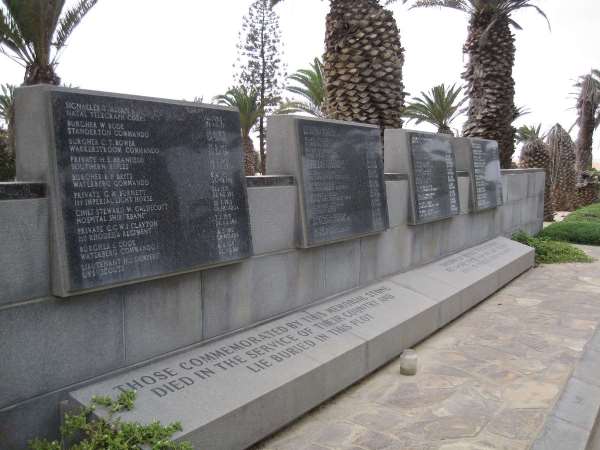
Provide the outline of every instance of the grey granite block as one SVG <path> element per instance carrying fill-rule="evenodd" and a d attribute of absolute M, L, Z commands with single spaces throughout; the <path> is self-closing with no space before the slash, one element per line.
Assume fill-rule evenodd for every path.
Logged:
<path fill-rule="evenodd" d="M 360 240 L 353 240 L 351 241 L 334 244 L 323 247 L 325 258 L 325 289 L 323 297 L 330 296 L 359 286 L 361 249 L 360 251 Z"/>
<path fill-rule="evenodd" d="M 527 180 L 526 189 L 526 197 L 533 197 L 538 193 L 537 188 L 537 173 L 533 172 L 531 173 L 527 173 L 526 176 Z"/>
<path fill-rule="evenodd" d="M 28 443 L 35 438 L 54 440 L 59 438 L 60 417 L 59 412 L 59 402 L 67 397 L 67 391 L 61 391 L 42 396 L 18 405 L 4 409 L 0 409 L 0 449 L 7 450 L 23 450 L 29 448 Z"/>
<path fill-rule="evenodd" d="M 579 427 L 591 433 L 599 413 L 600 409 L 600 387 L 589 384 L 572 376 L 568 382 L 566 387 L 557 403 L 553 412 L 553 415 L 571 424 Z"/>
<path fill-rule="evenodd" d="M 467 239 L 470 238 L 470 225 L 472 218 L 470 215 L 460 215 L 452 218 L 448 223 L 447 229 L 448 237 L 448 251 L 451 253 L 461 250 L 467 246 Z"/>
<path fill-rule="evenodd" d="M 46 198 L 45 199 L 0 201 L 0 306 L 47 295 L 50 291 L 48 232 L 48 210 Z"/>
<path fill-rule="evenodd" d="M 409 196 L 408 189 L 408 181 L 386 181 L 387 194 L 387 198 L 389 218 L 389 224 L 391 228 L 401 225 L 405 225 L 407 221 L 408 211 L 408 200 Z"/>
<path fill-rule="evenodd" d="M 298 195 L 296 186 L 279 186 L 275 187 L 257 187 L 248 189 L 248 198 L 250 214 L 253 245 L 255 255 L 286 250 L 295 248 L 295 228 L 297 221 L 297 201 Z"/>
<path fill-rule="evenodd" d="M 383 237 L 378 235 L 376 236 L 369 236 L 360 239 L 360 264 L 359 283 L 361 286 L 373 282 L 377 279 L 378 251 L 378 242 Z"/>
<path fill-rule="evenodd" d="M 458 185 L 459 198 L 460 210 L 460 214 L 468 214 L 471 209 L 471 186 L 470 177 L 457 177 Z"/>
<path fill-rule="evenodd" d="M 385 129 L 384 142 L 384 173 L 394 173 L 407 174 L 409 170 L 408 161 L 407 130 L 399 129 Z"/>
<path fill-rule="evenodd" d="M 463 288 L 454 286 L 428 276 L 427 267 L 418 269 L 392 277 L 391 281 L 404 287 L 420 294 L 437 303 L 439 306 L 438 310 L 439 316 L 438 321 L 441 327 L 448 323 L 466 311 L 468 308 L 464 301 L 463 294 Z"/>
<path fill-rule="evenodd" d="M 587 445 L 588 439 L 585 430 L 571 424 L 561 419 L 551 415 L 547 418 L 542 432 L 531 447 L 532 450 L 585 450 Z"/>
<path fill-rule="evenodd" d="M 540 194 L 543 194 L 545 189 L 545 179 L 546 175 L 544 170 L 535 173 L 535 191 L 533 196 L 536 196 Z"/>
<path fill-rule="evenodd" d="M 273 254 L 252 258 L 242 264 L 202 271 L 203 329 L 203 337 L 206 339 L 249 326 L 259 321 L 304 305 L 327 295 L 325 284 L 325 257 L 328 247 L 319 248 Z M 357 240 L 356 246 L 357 262 L 350 267 L 343 267 L 341 260 L 337 266 L 330 268 L 330 290 L 336 282 L 343 283 L 349 282 L 348 276 L 358 278 L 359 244 Z M 339 257 L 348 256 L 342 252 Z"/>
<path fill-rule="evenodd" d="M 523 220 L 523 214 L 527 215 L 527 205 L 525 199 L 520 200 L 511 202 L 512 210 L 511 217 L 512 221 L 511 226 L 511 231 L 518 231 L 525 222 Z"/>
<path fill-rule="evenodd" d="M 508 201 L 508 193 L 509 175 L 505 175 L 505 171 L 502 171 L 502 182 L 503 200 L 503 204 L 506 204 Z"/>
<path fill-rule="evenodd" d="M 399 354 L 406 342 L 413 344 L 429 329 L 434 312 L 427 314 L 435 305 L 416 294 L 391 283 L 378 283 L 365 288 L 257 327 L 113 377 L 71 393 L 74 401 L 84 403 L 94 394 L 115 395 L 129 385 L 139 385 L 136 408 L 124 415 L 124 419 L 146 422 L 152 418 L 165 423 L 180 419 L 184 429 L 175 438 L 191 441 L 195 447 L 205 449 L 244 448 L 279 428 L 366 374 L 376 366 L 369 366 L 368 357 L 373 365 L 382 363 Z"/>
<path fill-rule="evenodd" d="M 202 339 L 202 315 L 201 276 L 199 272 L 129 286 L 123 289 L 124 306 L 126 361 L 128 365 L 198 342 Z"/>
<path fill-rule="evenodd" d="M 527 193 L 528 173 L 522 174 L 514 174 L 506 175 L 508 187 L 508 201 L 511 202 L 516 200 L 520 200 L 527 197 Z"/>
<path fill-rule="evenodd" d="M 0 359 L 2 366 L 0 373 L 0 408 L 107 372 L 123 366 L 125 361 L 123 335 L 123 303 L 120 289 L 115 289 L 107 293 L 86 295 L 74 298 L 67 302 L 49 298 L 0 310 Z"/>
<path fill-rule="evenodd" d="M 595 386 L 600 387 L 600 351 L 596 351 L 589 343 L 588 347 L 582 356 L 581 360 L 579 361 L 573 374 L 578 379 L 584 382 Z"/>

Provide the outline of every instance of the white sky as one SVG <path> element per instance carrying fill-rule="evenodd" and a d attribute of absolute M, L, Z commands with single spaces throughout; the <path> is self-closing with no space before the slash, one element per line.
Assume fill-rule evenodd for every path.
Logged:
<path fill-rule="evenodd" d="M 63 81 L 82 88 L 177 99 L 192 99 L 196 96 L 204 96 L 205 101 L 225 91 L 231 83 L 240 26 L 251 0 L 101 0 L 72 36 L 68 46 L 61 55 L 58 71 Z M 543 8 L 551 21 L 552 31 L 548 30 L 545 20 L 531 9 L 519 12 L 514 17 L 523 27 L 524 31 L 516 31 L 517 54 L 514 75 L 516 82 L 516 105 L 526 105 L 532 112 L 518 123 L 542 123 L 544 131 L 558 121 L 567 129 L 575 120 L 573 89 L 573 80 L 593 68 L 600 68 L 599 30 L 600 26 L 600 0 L 541 0 L 536 3 Z M 416 94 L 437 84 L 459 82 L 464 63 L 462 49 L 467 30 L 467 16 L 457 11 L 436 9 L 410 10 L 400 2 L 391 7 L 399 24 L 402 45 L 405 49 L 404 82 L 409 93 Z M 290 73 L 304 67 L 324 50 L 324 31 L 328 2 L 317 0 L 286 0 L 276 8 L 280 15 L 284 46 L 284 57 Z M 0 82 L 21 83 L 23 75 L 22 67 L 0 55 Z M 594 144 L 596 159 L 600 159 L 600 136 Z M 427 125 L 416 126 L 411 123 L 410 128 L 433 129 Z M 459 118 L 454 124 L 457 129 L 463 124 Z"/>

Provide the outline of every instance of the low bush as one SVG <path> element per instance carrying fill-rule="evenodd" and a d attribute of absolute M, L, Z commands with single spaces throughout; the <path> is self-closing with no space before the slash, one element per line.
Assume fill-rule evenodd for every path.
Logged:
<path fill-rule="evenodd" d="M 600 203 L 596 204 L 593 204 L 583 208 L 581 208 L 573 212 L 566 217 L 563 222 L 597 222 L 600 226 Z"/>
<path fill-rule="evenodd" d="M 592 245 L 600 245 L 600 222 L 588 221 L 576 221 L 573 220 L 569 221 L 558 222 L 546 227 L 543 231 L 539 233 L 538 237 L 559 241 L 563 241 L 573 243 Z"/>
<path fill-rule="evenodd" d="M 77 414 L 65 416 L 64 424 L 61 428 L 61 441 L 36 440 L 30 443 L 30 450 L 140 450 L 144 449 L 161 450 L 193 450 L 190 443 L 175 443 L 171 439 L 174 433 L 183 430 L 179 422 L 164 426 L 157 422 L 145 425 L 134 422 L 125 422 L 114 416 L 120 412 L 133 410 L 136 395 L 134 391 L 129 391 L 121 394 L 115 401 L 109 397 L 93 397 L 91 403 Z M 92 419 L 92 414 L 98 407 L 104 408 L 107 414 L 99 418 Z M 64 442 L 77 442 L 70 445 Z"/>
<path fill-rule="evenodd" d="M 523 232 L 518 232 L 513 237 L 514 240 L 534 248 L 535 254 L 536 264 L 548 264 L 576 262 L 587 263 L 592 262 L 593 258 L 589 257 L 585 252 L 565 242 L 554 241 L 544 237 L 533 237 Z"/>

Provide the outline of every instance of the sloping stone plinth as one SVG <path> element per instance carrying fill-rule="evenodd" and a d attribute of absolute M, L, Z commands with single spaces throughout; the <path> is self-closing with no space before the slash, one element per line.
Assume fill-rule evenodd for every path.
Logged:
<path fill-rule="evenodd" d="M 122 390 L 137 389 L 136 409 L 124 415 L 124 420 L 173 422 L 181 421 L 184 432 L 177 434 L 177 439 L 191 441 L 199 450 L 244 448 L 270 434 L 384 364 L 478 303 L 533 265 L 533 249 L 504 238 L 498 238 L 415 270 L 392 277 L 252 328 L 115 376 L 71 393 L 73 403 L 87 403 L 93 395 L 116 395 Z"/>

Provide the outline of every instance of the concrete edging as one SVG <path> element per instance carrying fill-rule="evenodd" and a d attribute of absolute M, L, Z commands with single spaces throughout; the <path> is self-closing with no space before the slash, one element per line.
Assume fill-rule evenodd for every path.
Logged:
<path fill-rule="evenodd" d="M 552 411 L 547 418 L 542 431 L 532 446 L 532 450 L 592 450 L 591 445 L 600 417 L 600 328 L 598 328 L 590 341 L 586 345 L 584 352 L 562 392 Z"/>

